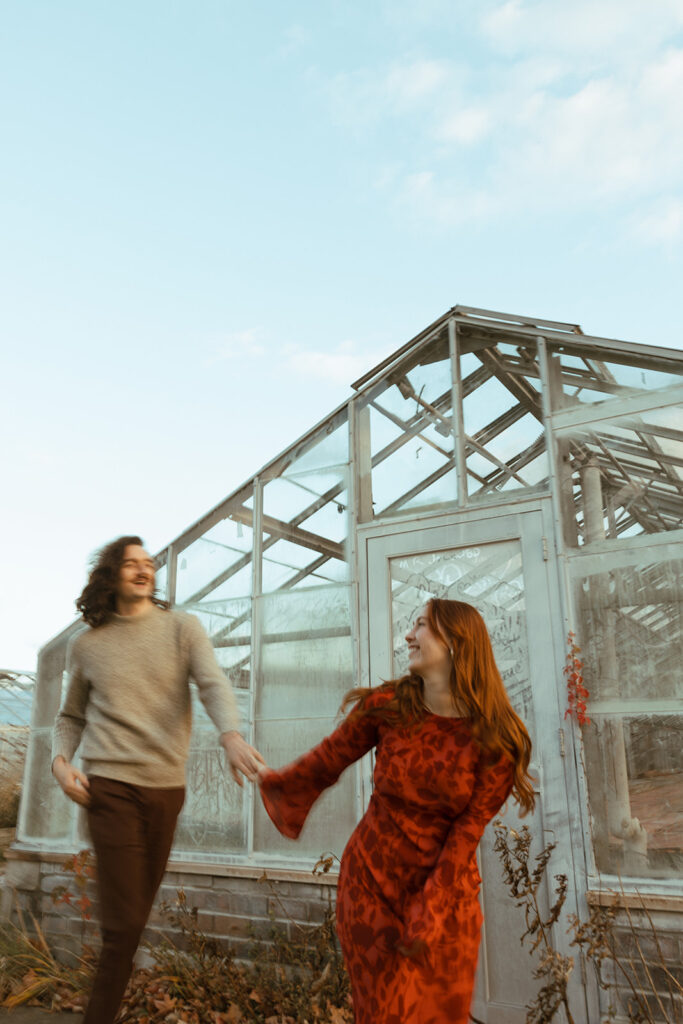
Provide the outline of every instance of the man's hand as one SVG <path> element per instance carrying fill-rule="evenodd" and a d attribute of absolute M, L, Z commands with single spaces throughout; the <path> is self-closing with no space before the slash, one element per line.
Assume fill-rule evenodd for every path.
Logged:
<path fill-rule="evenodd" d="M 260 767 L 265 764 L 264 759 L 258 751 L 247 743 L 239 733 L 234 731 L 221 734 L 220 741 L 229 763 L 233 777 L 238 785 L 242 786 L 241 772 L 249 781 L 256 781 Z"/>
<path fill-rule="evenodd" d="M 73 801 L 85 807 L 89 806 L 90 802 L 89 783 L 87 776 L 72 765 L 59 754 L 54 760 L 52 767 L 53 774 L 66 796 Z"/>

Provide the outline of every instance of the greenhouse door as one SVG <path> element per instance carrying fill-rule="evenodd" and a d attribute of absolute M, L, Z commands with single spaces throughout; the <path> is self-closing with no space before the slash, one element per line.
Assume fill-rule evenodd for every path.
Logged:
<path fill-rule="evenodd" d="M 561 677 L 563 629 L 548 571 L 548 520 L 537 506 L 537 510 L 432 526 L 402 525 L 390 534 L 366 536 L 369 670 L 373 684 L 399 675 L 407 669 L 405 635 L 419 608 L 432 596 L 466 601 L 480 609 L 491 635 L 496 659 L 511 700 L 529 728 L 534 745 L 532 766 L 539 781 L 539 801 L 535 813 L 521 822 L 511 801 L 502 820 L 515 829 L 527 822 L 536 838 L 534 852 L 543 840 L 557 843 L 550 865 L 549 878 L 561 872 L 569 876 L 569 911 L 575 908 L 576 887 L 571 832 L 581 851 L 581 831 L 570 815 L 565 770 L 571 771 L 560 733 L 563 722 L 558 697 L 557 675 Z M 519 940 L 525 929 L 522 910 L 518 909 L 502 883 L 501 867 L 493 848 L 493 832 L 489 827 L 478 850 L 483 883 L 481 897 L 484 918 L 473 1016 L 486 1024 L 522 1024 L 526 1017 L 525 1005 L 534 998 L 540 984 L 532 978 L 533 961 Z M 554 937 L 558 948 L 567 955 L 565 928 L 558 928 Z M 583 999 L 578 969 L 573 975 L 573 998 Z"/>

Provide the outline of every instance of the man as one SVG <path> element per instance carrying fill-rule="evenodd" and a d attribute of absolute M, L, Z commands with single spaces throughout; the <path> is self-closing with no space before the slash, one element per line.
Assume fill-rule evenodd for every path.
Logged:
<path fill-rule="evenodd" d="M 76 637 L 68 656 L 69 686 L 53 732 L 53 773 L 66 796 L 85 807 L 96 857 L 102 938 L 102 948 L 84 1024 L 111 1024 L 116 1015 L 133 967 L 133 958 L 163 875 L 184 796 L 185 771 L 191 730 L 190 676 L 206 709 L 217 729 L 235 780 L 242 786 L 240 772 L 253 781 L 263 758 L 239 736 L 236 700 L 215 658 L 211 644 L 197 617 L 173 610 L 154 596 L 155 565 L 138 536 L 123 536 L 100 550 L 77 606 L 89 628 Z M 85 774 L 70 763 L 79 746 L 86 770 Z"/>

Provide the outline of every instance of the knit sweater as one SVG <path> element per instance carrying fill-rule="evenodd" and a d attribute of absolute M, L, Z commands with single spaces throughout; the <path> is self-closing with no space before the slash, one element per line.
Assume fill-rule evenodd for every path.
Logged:
<path fill-rule="evenodd" d="M 216 660 L 210 640 L 196 616 L 151 605 L 143 614 L 128 616 L 115 615 L 104 625 L 86 630 L 74 639 L 68 655 L 68 688 L 53 731 L 52 759 L 60 755 L 70 762 L 79 746 L 86 773 L 144 786 L 170 788 L 184 785 L 191 730 L 190 677 L 196 683 L 201 701 L 220 734 L 238 728 L 238 716 L 234 694 Z"/>

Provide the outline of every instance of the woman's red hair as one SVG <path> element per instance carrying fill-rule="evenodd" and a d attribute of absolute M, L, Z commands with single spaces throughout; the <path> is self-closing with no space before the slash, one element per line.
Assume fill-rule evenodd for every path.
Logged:
<path fill-rule="evenodd" d="M 482 616 L 473 606 L 463 602 L 433 598 L 426 605 L 426 617 L 432 632 L 440 638 L 452 654 L 450 687 L 456 707 L 466 709 L 473 737 L 493 763 L 505 754 L 514 764 L 513 795 L 525 815 L 533 810 L 535 801 L 532 781 L 528 773 L 531 751 L 531 743 L 526 727 L 512 707 L 496 664 L 489 635 Z M 342 709 L 354 704 L 353 715 L 371 714 L 395 722 L 419 721 L 428 713 L 424 703 L 422 678 L 410 672 L 399 679 L 387 682 L 380 687 L 352 689 L 344 698 Z M 394 696 L 380 705 L 368 706 L 368 696 L 383 691 L 394 691 Z"/>

